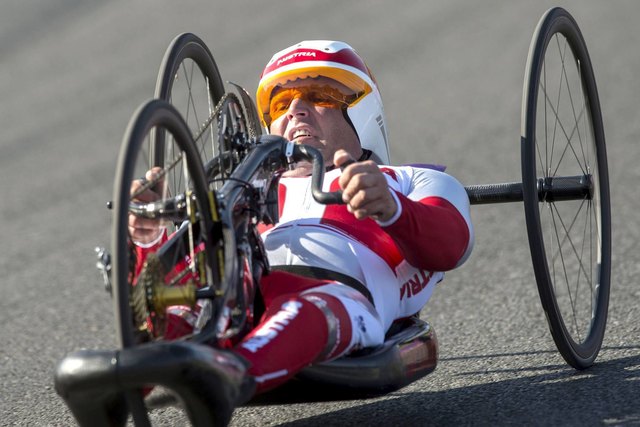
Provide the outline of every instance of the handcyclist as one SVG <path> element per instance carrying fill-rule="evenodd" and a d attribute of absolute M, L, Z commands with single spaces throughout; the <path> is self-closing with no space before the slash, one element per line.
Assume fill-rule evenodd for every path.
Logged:
<path fill-rule="evenodd" d="M 256 101 L 262 123 L 269 133 L 276 134 L 296 143 L 310 145 L 320 150 L 326 162 L 325 190 L 342 189 L 345 205 L 320 205 L 312 197 L 309 165 L 301 163 L 281 177 L 279 183 L 279 223 L 261 234 L 273 271 L 262 279 L 260 285 L 266 308 L 260 324 L 232 349 L 244 361 L 259 393 L 280 385 L 308 365 L 336 358 L 358 349 L 383 344 L 386 331 L 395 320 L 415 315 L 422 309 L 445 272 L 462 264 L 469 257 L 474 241 L 468 197 L 462 185 L 448 174 L 429 168 L 389 166 L 387 132 L 380 92 L 370 71 L 356 51 L 341 41 L 304 41 L 275 54 L 264 69 L 257 90 Z M 130 229 L 141 256 L 158 246 L 159 227 L 154 223 L 131 216 Z M 179 315 L 183 330 L 191 328 L 189 315 Z"/>

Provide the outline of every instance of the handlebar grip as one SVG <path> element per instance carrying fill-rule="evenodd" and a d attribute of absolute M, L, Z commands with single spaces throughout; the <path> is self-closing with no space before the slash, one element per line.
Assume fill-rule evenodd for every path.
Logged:
<path fill-rule="evenodd" d="M 295 161 L 303 159 L 312 162 L 312 195 L 316 202 L 323 204 L 344 204 L 341 190 L 334 192 L 325 192 L 321 191 L 324 178 L 324 160 L 321 153 L 316 149 L 310 146 L 300 145 L 295 145 L 293 148 L 293 157 Z"/>
<path fill-rule="evenodd" d="M 341 171 L 343 171 L 349 166 L 352 164 L 356 163 L 356 161 L 350 158 L 346 161 L 340 166 Z"/>
<path fill-rule="evenodd" d="M 334 192 L 324 192 L 320 191 L 316 194 L 313 195 L 314 199 L 319 203 L 324 204 L 345 204 L 342 198 L 343 193 L 342 190 L 338 190 Z M 343 163 L 340 168 L 343 172 L 346 167 L 357 162 L 351 158 Z"/>
<path fill-rule="evenodd" d="M 325 204 L 345 204 L 342 198 L 342 190 L 338 190 L 334 192 L 330 192 L 316 191 L 315 189 L 311 191 L 314 198 L 318 203 Z"/>

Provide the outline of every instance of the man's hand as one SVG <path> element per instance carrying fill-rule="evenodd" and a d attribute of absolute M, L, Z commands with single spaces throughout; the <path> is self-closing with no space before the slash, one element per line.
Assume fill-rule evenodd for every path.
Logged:
<path fill-rule="evenodd" d="M 129 232 L 134 242 L 141 244 L 148 244 L 158 239 L 163 232 L 163 228 L 160 220 L 146 219 L 130 214 L 128 220 Z M 156 192 L 152 189 L 148 189 L 135 197 L 133 201 L 145 203 L 154 201 L 160 199 L 161 195 Z M 145 173 L 145 180 L 150 181 L 156 179 L 157 175 L 162 169 L 158 167 L 154 167 Z M 135 194 L 144 184 L 144 180 L 137 179 L 132 181 L 130 194 Z M 163 184 L 163 180 L 158 180 L 153 188 L 162 188 Z"/>
<path fill-rule="evenodd" d="M 383 222 L 387 221 L 395 215 L 398 207 L 384 176 L 375 162 L 369 160 L 351 164 L 345 168 L 339 180 L 339 184 L 343 192 L 343 200 L 347 205 L 347 209 L 358 219 L 364 219 L 370 217 L 375 220 Z M 338 150 L 334 157 L 334 164 L 338 167 L 353 159 L 345 150 Z"/>

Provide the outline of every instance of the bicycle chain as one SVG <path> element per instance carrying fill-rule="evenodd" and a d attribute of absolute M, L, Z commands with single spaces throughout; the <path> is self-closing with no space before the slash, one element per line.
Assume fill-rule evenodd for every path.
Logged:
<path fill-rule="evenodd" d="M 156 253 L 150 253 L 145 260 L 144 266 L 138 278 L 138 282 L 130 287 L 130 304 L 134 317 L 134 324 L 138 332 L 143 332 L 150 333 L 148 326 L 147 321 L 151 320 L 154 329 L 158 327 L 157 320 L 158 313 L 155 312 L 154 301 L 154 285 L 159 282 L 162 283 L 164 276 L 159 258 Z"/>
<path fill-rule="evenodd" d="M 242 104 L 235 93 L 228 92 L 223 95 L 214 108 L 208 119 L 204 122 L 199 131 L 195 136 L 194 134 L 194 140 L 199 140 L 209 127 L 215 118 L 217 118 L 223 107 L 227 99 L 232 98 L 238 104 Z M 250 140 L 258 136 L 255 129 L 257 125 L 254 120 L 254 119 L 250 117 L 248 118 L 246 114 L 242 114 L 247 126 Z"/>

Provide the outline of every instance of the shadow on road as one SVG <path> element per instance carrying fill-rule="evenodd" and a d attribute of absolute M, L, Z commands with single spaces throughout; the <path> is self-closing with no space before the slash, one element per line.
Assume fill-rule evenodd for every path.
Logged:
<path fill-rule="evenodd" d="M 343 426 L 362 425 L 370 426 L 441 425 L 593 425 L 640 425 L 640 354 L 628 357 L 598 363 L 584 371 L 577 371 L 565 365 L 544 366 L 476 372 L 472 371 L 463 372 L 456 375 L 521 374 L 518 378 L 465 387 L 432 392 L 397 392 L 393 394 L 396 398 L 372 401 L 364 399 L 362 405 L 284 424 L 288 426 L 322 426 L 339 425 Z M 310 387 L 302 387 L 295 383 L 254 403 L 260 404 L 301 402 L 306 399 L 321 401 L 320 394 L 308 391 Z M 626 350 L 639 351 L 640 347 L 628 348 Z M 430 381 L 428 377 L 421 381 Z"/>

